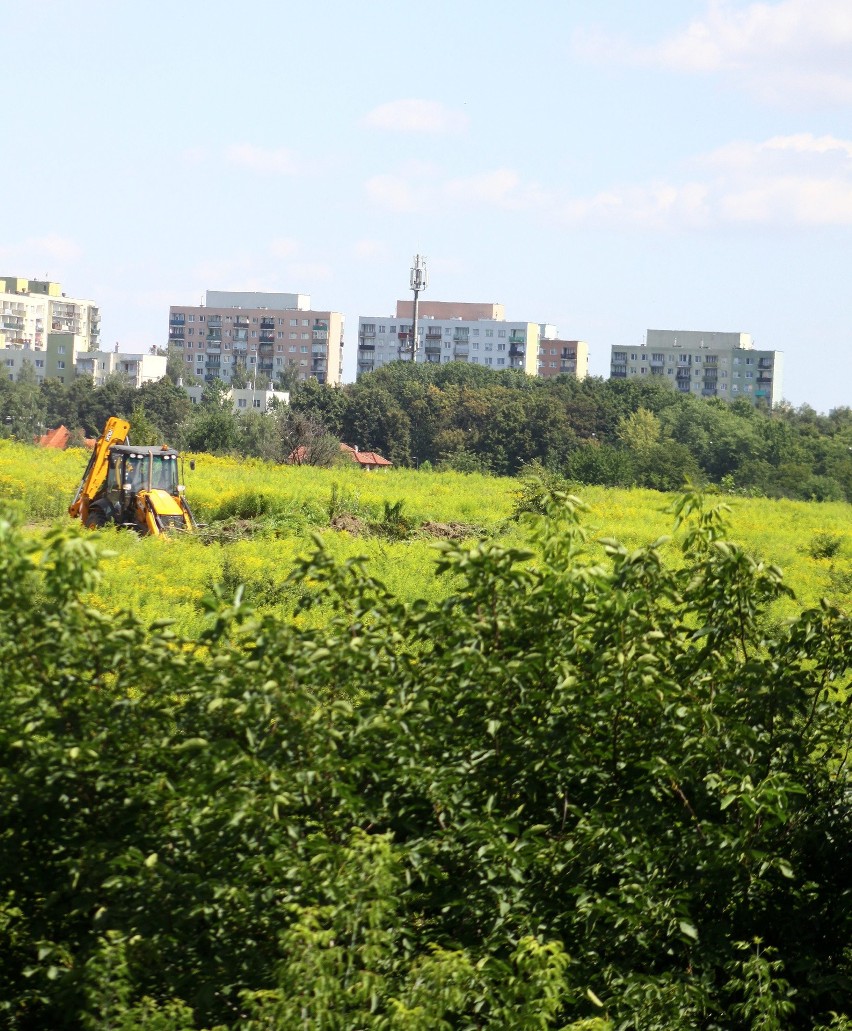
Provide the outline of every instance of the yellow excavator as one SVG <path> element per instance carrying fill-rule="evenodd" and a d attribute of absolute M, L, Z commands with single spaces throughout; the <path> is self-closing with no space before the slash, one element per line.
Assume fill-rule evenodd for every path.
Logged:
<path fill-rule="evenodd" d="M 89 528 L 100 528 L 110 523 L 133 529 L 142 535 L 159 535 L 171 530 L 191 531 L 197 526 L 184 496 L 185 488 L 178 483 L 178 453 L 165 445 L 161 447 L 136 447 L 129 443 L 130 423 L 112 416 L 97 441 L 85 472 L 69 509 L 70 517 L 80 519 Z"/>

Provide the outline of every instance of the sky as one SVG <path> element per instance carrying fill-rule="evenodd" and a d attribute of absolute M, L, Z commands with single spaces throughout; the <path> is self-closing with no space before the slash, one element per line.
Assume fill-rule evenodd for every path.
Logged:
<path fill-rule="evenodd" d="M 409 270 L 416 252 L 426 257 L 429 280 L 423 299 L 503 303 L 507 319 L 554 323 L 562 338 L 587 340 L 592 374 L 608 376 L 610 348 L 640 345 L 648 328 L 746 332 L 760 348 L 784 351 L 784 398 L 823 411 L 852 403 L 852 10 L 849 0 L 657 0 L 641 5 L 632 0 L 458 0 L 406 5 L 398 0 L 224 1 L 216 0 L 43 0 L 38 4 L 2 1 L 5 98 L 2 109 L 0 274 L 58 280 L 68 295 L 92 299 L 101 309 L 103 346 L 134 352 L 167 343 L 169 304 L 200 304 L 206 289 L 309 293 L 314 308 L 345 313 L 344 380 L 355 379 L 358 315 L 391 315 L 398 298 L 410 297 Z"/>

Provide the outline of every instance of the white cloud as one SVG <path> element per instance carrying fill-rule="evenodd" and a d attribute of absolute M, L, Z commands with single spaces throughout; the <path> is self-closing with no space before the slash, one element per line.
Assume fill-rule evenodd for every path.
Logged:
<path fill-rule="evenodd" d="M 755 141 L 737 141 L 685 162 L 679 172 L 647 182 L 614 184 L 587 196 L 572 193 L 567 187 L 546 189 L 509 168 L 488 170 L 466 177 L 447 177 L 440 167 L 411 163 L 394 172 L 372 178 L 364 186 L 374 206 L 397 213 L 464 212 L 479 207 L 500 211 L 524 211 L 545 221 L 555 220 L 565 225 L 660 231 L 710 229 L 721 225 L 760 224 L 791 228 L 852 225 L 852 140 L 801 133 Z"/>
<path fill-rule="evenodd" d="M 852 101 L 852 7 L 847 0 L 784 0 L 774 3 L 751 3 L 742 7 L 725 0 L 710 0 L 704 15 L 650 48 L 634 46 L 622 39 L 613 40 L 594 30 L 576 36 L 575 50 L 592 59 L 659 66 L 686 73 L 717 73 L 731 78 L 735 83 L 768 101 L 799 105 L 814 101 L 838 106 Z"/>
<path fill-rule="evenodd" d="M 435 101 L 419 99 L 401 99 L 380 105 L 363 117 L 362 124 L 368 127 L 397 132 L 435 134 L 457 134 L 462 132 L 468 127 L 468 117 L 462 112 L 451 109 Z"/>
<path fill-rule="evenodd" d="M 292 151 L 285 148 L 263 148 L 248 144 L 235 144 L 228 148 L 226 154 L 227 160 L 231 163 L 255 171 L 268 174 L 295 174 L 298 170 L 298 163 Z"/>
<path fill-rule="evenodd" d="M 561 207 L 561 218 L 569 224 L 587 224 L 666 229 L 701 228 L 727 224 L 760 224 L 788 228 L 852 225 L 852 142 L 834 137 L 800 134 L 773 137 L 763 141 L 738 141 L 690 161 L 686 180 L 624 186 L 586 198 L 569 198 Z"/>

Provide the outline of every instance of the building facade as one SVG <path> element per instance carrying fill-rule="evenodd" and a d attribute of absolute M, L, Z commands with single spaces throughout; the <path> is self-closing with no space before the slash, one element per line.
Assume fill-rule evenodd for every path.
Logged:
<path fill-rule="evenodd" d="M 555 326 L 528 322 L 505 321 L 502 305 L 431 301 L 421 303 L 418 308 L 417 340 L 413 359 L 418 362 L 443 363 L 458 361 L 482 365 L 498 370 L 516 369 L 533 376 L 538 373 L 539 347 L 542 340 L 557 339 Z M 397 301 L 395 317 L 363 316 L 359 318 L 357 373 L 359 377 L 396 360 L 412 360 L 413 301 Z"/>
<path fill-rule="evenodd" d="M 539 343 L 538 360 L 538 376 L 544 378 L 549 378 L 561 375 L 568 375 L 580 380 L 585 379 L 588 374 L 588 345 L 585 341 L 542 338 Z"/>
<path fill-rule="evenodd" d="M 157 382 L 167 376 L 167 356 L 148 353 L 131 353 L 119 352 L 116 345 L 115 351 L 89 351 L 78 354 L 76 360 L 76 374 L 91 376 L 94 386 L 102 386 L 111 375 L 121 375 L 136 389 L 149 382 Z"/>
<path fill-rule="evenodd" d="M 289 392 L 270 389 L 236 388 L 231 388 L 228 392 L 235 413 L 250 411 L 266 412 L 271 408 L 274 402 L 285 405 L 289 404 Z M 204 391 L 204 387 L 200 385 L 192 385 L 183 387 L 193 404 L 200 404 Z"/>
<path fill-rule="evenodd" d="M 720 397 L 729 401 L 743 397 L 756 406 L 771 407 L 782 400 L 783 392 L 783 352 L 755 349 L 751 335 L 745 333 L 660 330 L 648 329 L 644 345 L 637 347 L 612 346 L 610 378 L 663 377 L 678 391 L 704 397 Z"/>
<path fill-rule="evenodd" d="M 100 311 L 92 301 L 69 297 L 64 294 L 59 283 L 0 276 L 0 361 L 3 373 L 10 379 L 17 379 L 25 362 L 31 365 L 39 382 L 51 377 L 70 383 L 74 376 L 77 355 L 98 347 L 100 332 Z"/>
<path fill-rule="evenodd" d="M 252 381 L 259 375 L 274 382 L 286 373 L 293 374 L 299 380 L 314 379 L 334 386 L 341 382 L 344 321 L 340 313 L 310 309 L 310 296 L 301 294 L 207 291 L 204 305 L 197 306 L 175 305 L 170 306 L 168 343 L 182 354 L 186 373 L 185 381 L 191 385 L 194 380 L 211 381 L 217 378 L 229 383 L 239 369 Z"/>

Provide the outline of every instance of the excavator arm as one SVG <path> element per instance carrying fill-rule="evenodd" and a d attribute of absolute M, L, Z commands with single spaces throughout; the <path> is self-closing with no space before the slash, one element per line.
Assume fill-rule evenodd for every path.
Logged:
<path fill-rule="evenodd" d="M 101 435 L 96 443 L 85 472 L 68 511 L 71 518 L 79 518 L 85 523 L 88 516 L 89 505 L 103 485 L 107 475 L 109 450 L 111 446 L 128 442 L 130 423 L 117 417 L 110 417 L 107 422 Z"/>

